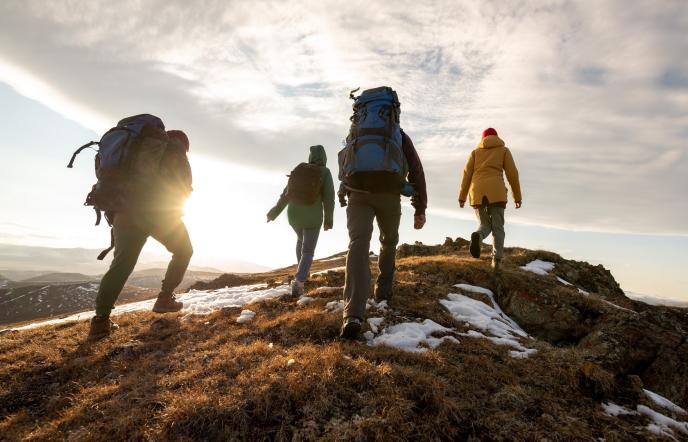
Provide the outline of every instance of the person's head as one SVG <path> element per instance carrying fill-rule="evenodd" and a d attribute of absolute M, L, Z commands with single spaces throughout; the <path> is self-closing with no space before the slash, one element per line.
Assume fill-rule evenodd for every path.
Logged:
<path fill-rule="evenodd" d="M 325 166 L 327 161 L 326 151 L 322 145 L 315 145 L 310 147 L 309 163 L 316 164 L 321 166 Z"/>
<path fill-rule="evenodd" d="M 168 137 L 178 142 L 185 148 L 186 152 L 190 151 L 189 150 L 189 140 L 187 136 L 183 131 L 179 130 L 168 130 L 167 133 Z"/>
<path fill-rule="evenodd" d="M 485 129 L 482 134 L 482 139 L 486 138 L 488 136 L 492 136 L 490 135 L 496 136 L 498 135 L 496 130 L 495 129 L 490 127 L 490 128 Z"/>

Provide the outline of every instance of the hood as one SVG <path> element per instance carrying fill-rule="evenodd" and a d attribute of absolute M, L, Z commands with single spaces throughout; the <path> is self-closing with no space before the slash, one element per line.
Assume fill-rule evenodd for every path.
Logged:
<path fill-rule="evenodd" d="M 327 156 L 324 147 L 321 145 L 310 146 L 309 163 L 316 164 L 322 166 L 326 166 L 327 160 Z"/>
<path fill-rule="evenodd" d="M 489 135 L 484 138 L 478 143 L 477 148 L 482 148 L 487 149 L 497 147 L 504 147 L 505 145 L 504 141 L 496 135 Z"/>

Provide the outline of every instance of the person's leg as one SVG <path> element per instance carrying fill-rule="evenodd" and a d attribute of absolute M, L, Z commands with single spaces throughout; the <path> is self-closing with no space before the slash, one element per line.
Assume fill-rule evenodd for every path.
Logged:
<path fill-rule="evenodd" d="M 173 255 L 169 263 L 161 288 L 162 293 L 171 295 L 176 288 L 181 284 L 193 254 L 193 249 L 187 229 L 182 220 L 178 218 L 161 218 L 156 222 L 156 226 L 151 235 L 156 240 L 162 244 Z"/>
<path fill-rule="evenodd" d="M 114 241 L 115 245 L 114 256 L 109 268 L 101 280 L 96 299 L 96 315 L 101 317 L 109 315 L 122 289 L 135 266 L 141 251 L 148 237 L 147 233 L 123 217 L 116 216 L 113 226 Z"/>
<path fill-rule="evenodd" d="M 375 213 L 380 233 L 379 239 L 381 244 L 380 252 L 378 262 L 380 273 L 377 279 L 375 293 L 375 297 L 378 302 L 391 299 L 393 282 L 395 270 L 395 263 L 396 249 L 399 239 L 399 228 L 401 212 L 400 197 L 396 195 L 380 195 L 376 198 Z"/>
<path fill-rule="evenodd" d="M 303 235 L 304 229 L 300 228 L 297 228 L 292 226 L 292 227 L 295 232 L 297 236 L 296 248 L 296 252 L 297 266 L 299 262 L 300 263 L 302 257 L 303 243 Z"/>
<path fill-rule="evenodd" d="M 489 208 L 485 200 L 481 207 L 475 209 L 475 213 L 479 223 L 478 230 L 471 234 L 470 251 L 471 255 L 476 258 L 479 258 L 481 253 L 481 246 L 483 239 L 487 237 L 491 232 L 491 223 L 488 210 Z"/>
<path fill-rule="evenodd" d="M 374 209 L 368 199 L 368 194 L 352 193 L 349 198 L 347 209 L 347 224 L 350 240 L 346 264 L 346 272 L 344 294 L 346 304 L 343 314 L 344 318 L 353 317 L 362 320 L 364 316 L 369 292 L 371 275 L 369 260 L 370 242 L 373 230 L 373 222 L 375 215 Z"/>
<path fill-rule="evenodd" d="M 493 258 L 499 261 L 503 258 L 504 250 L 505 231 L 504 228 L 504 213 L 505 209 L 500 207 L 493 206 L 489 208 L 489 216 L 491 223 L 491 227 L 493 238 Z"/>
<path fill-rule="evenodd" d="M 314 256 L 314 252 L 316 247 L 320 231 L 320 229 L 302 229 L 302 251 L 298 267 L 298 270 L 295 277 L 297 281 L 303 282 L 307 280 L 309 275 L 310 270 Z"/>

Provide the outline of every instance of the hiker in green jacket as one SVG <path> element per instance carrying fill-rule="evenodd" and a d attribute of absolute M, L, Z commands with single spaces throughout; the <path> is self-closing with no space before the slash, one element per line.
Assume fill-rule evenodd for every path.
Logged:
<path fill-rule="evenodd" d="M 324 231 L 332 229 L 335 191 L 330 170 L 326 167 L 327 157 L 323 145 L 310 146 L 308 166 L 304 168 L 304 162 L 291 173 L 289 184 L 285 188 L 275 206 L 267 213 L 267 222 L 274 221 L 287 206 L 288 219 L 297 236 L 296 251 L 298 266 L 292 285 L 292 295 L 296 297 L 302 295 L 304 291 L 304 283 L 308 278 L 321 227 L 324 223 Z M 312 165 L 319 166 L 319 176 L 309 177 L 308 168 L 312 171 L 316 170 Z"/>

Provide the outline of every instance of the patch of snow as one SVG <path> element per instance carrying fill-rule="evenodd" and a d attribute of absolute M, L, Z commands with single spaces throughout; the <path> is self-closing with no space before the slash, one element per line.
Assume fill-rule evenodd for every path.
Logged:
<path fill-rule="evenodd" d="M 649 295 L 636 293 L 628 291 L 625 291 L 625 295 L 630 298 L 637 301 L 643 302 L 650 305 L 663 305 L 667 306 L 676 307 L 688 308 L 688 300 L 684 299 L 684 300 L 661 298 Z"/>
<path fill-rule="evenodd" d="M 635 314 L 639 314 L 638 313 L 634 311 L 617 305 L 613 303 L 606 300 L 601 300 L 605 303 L 616 308 L 617 309 Z"/>
<path fill-rule="evenodd" d="M 324 295 L 337 293 L 339 290 L 343 290 L 343 287 L 335 287 L 323 286 L 317 288 L 310 292 L 311 294 L 316 295 Z"/>
<path fill-rule="evenodd" d="M 521 266 L 521 269 L 540 275 L 547 275 L 554 268 L 555 264 L 551 262 L 537 259 L 529 263 L 524 266 Z"/>
<path fill-rule="evenodd" d="M 345 271 L 347 267 L 343 266 L 340 266 L 342 267 L 337 267 L 323 270 L 317 272 L 311 273 L 311 276 L 324 275 L 328 273 L 329 272 L 336 272 Z"/>
<path fill-rule="evenodd" d="M 284 285 L 268 289 L 266 284 L 255 284 L 207 291 L 193 290 L 178 296 L 178 300 L 184 303 L 183 311 L 189 314 L 200 315 L 209 314 L 224 307 L 239 307 L 264 300 L 277 298 L 290 293 L 289 287 Z M 61 318 L 37 322 L 15 328 L 11 330 L 24 330 L 76 321 L 86 320 L 94 317 L 95 311 L 88 311 Z M 127 313 L 152 309 L 155 299 L 151 299 L 143 301 L 135 302 L 116 306 L 111 313 L 112 316 Z"/>
<path fill-rule="evenodd" d="M 574 285 L 570 283 L 562 278 L 561 278 L 557 276 L 557 280 L 566 286 L 571 286 Z"/>
<path fill-rule="evenodd" d="M 435 348 L 441 343 L 446 340 L 458 343 L 459 341 L 452 336 L 445 336 L 440 338 L 436 338 L 430 335 L 437 332 L 449 333 L 454 330 L 440 325 L 430 319 L 426 319 L 421 323 L 409 322 L 396 324 L 384 329 L 382 333 L 369 343 L 374 346 L 383 345 L 400 349 L 405 351 L 418 353 L 428 351 L 427 347 L 419 347 L 420 344 L 425 344 L 430 348 Z"/>
<path fill-rule="evenodd" d="M 302 306 L 300 305 L 305 305 L 313 302 L 316 299 L 308 296 L 301 296 L 297 301 L 297 305 Z"/>
<path fill-rule="evenodd" d="M 374 338 L 374 333 L 371 331 L 366 331 L 363 335 L 364 337 L 369 343 L 370 344 Z"/>
<path fill-rule="evenodd" d="M 381 311 L 385 311 L 388 307 L 388 303 L 386 299 L 378 303 L 374 300 L 373 299 L 369 299 L 366 306 L 366 309 L 373 308 Z"/>
<path fill-rule="evenodd" d="M 606 414 L 610 416 L 633 415 L 637 414 L 637 412 L 628 409 L 622 406 L 616 404 L 612 402 L 608 402 L 602 404 Z"/>
<path fill-rule="evenodd" d="M 583 295 L 588 296 L 590 293 L 580 288 L 578 288 L 578 292 Z"/>
<path fill-rule="evenodd" d="M 528 334 L 521 329 L 519 325 L 504 313 L 494 299 L 494 295 L 489 289 L 465 284 L 458 284 L 454 286 L 466 291 L 484 294 L 489 297 L 492 306 L 464 295 L 454 293 L 450 293 L 447 298 L 439 302 L 449 311 L 452 317 L 484 332 L 487 332 L 493 336 L 487 336 L 480 332 L 471 330 L 463 335 L 473 337 L 486 338 L 498 345 L 507 345 L 514 349 L 509 353 L 514 358 L 526 358 L 538 350 L 525 347 L 516 338 L 529 338 Z"/>
<path fill-rule="evenodd" d="M 325 306 L 326 311 L 333 312 L 335 312 L 343 310 L 345 306 L 345 302 L 338 300 L 334 301 L 332 301 L 328 302 Z"/>
<path fill-rule="evenodd" d="M 384 318 L 382 317 L 375 317 L 373 318 L 368 318 L 367 321 L 369 325 L 372 332 L 376 334 L 378 333 L 379 328 L 384 320 Z"/>
<path fill-rule="evenodd" d="M 679 422 L 648 407 L 643 405 L 637 405 L 637 411 L 651 419 L 653 423 L 648 425 L 647 429 L 657 435 L 668 435 L 673 436 L 673 431 L 677 431 L 684 434 L 688 435 L 688 422 Z"/>
<path fill-rule="evenodd" d="M 659 406 L 669 410 L 677 414 L 687 414 L 686 410 L 675 404 L 668 399 L 658 394 L 648 390 L 644 388 L 645 395 L 653 402 Z"/>
<path fill-rule="evenodd" d="M 245 323 L 249 322 L 253 320 L 256 314 L 256 313 L 250 310 L 246 309 L 245 309 L 241 311 L 240 315 L 236 320 L 237 323 Z"/>

